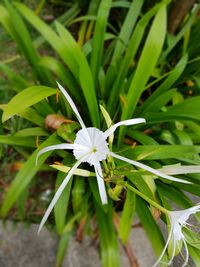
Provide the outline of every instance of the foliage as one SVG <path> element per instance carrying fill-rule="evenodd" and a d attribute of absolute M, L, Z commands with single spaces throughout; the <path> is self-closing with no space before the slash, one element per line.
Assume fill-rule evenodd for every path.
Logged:
<path fill-rule="evenodd" d="M 142 161 L 157 169 L 165 165 L 199 165 L 200 117 L 199 49 L 198 27 L 200 22 L 197 16 L 199 9 L 198 4 L 188 16 L 178 33 L 174 36 L 167 34 L 167 9 L 170 1 L 163 0 L 144 12 L 144 5 L 142 0 L 126 1 L 97 0 L 89 1 L 87 14 L 76 18 L 78 9 L 72 6 L 62 18 L 49 25 L 24 4 L 5 0 L 5 3 L 0 5 L 0 21 L 5 30 L 16 43 L 20 58 L 25 60 L 30 74 L 15 73 L 9 65 L 1 60 L 0 69 L 7 78 L 5 83 L 17 94 L 7 103 L 2 103 L 0 107 L 3 112 L 0 128 L 0 143 L 10 145 L 20 153 L 22 158 L 28 152 L 28 158 L 20 169 L 5 195 L 1 210 L 1 218 L 6 218 L 12 208 L 20 198 L 23 207 L 27 198 L 21 198 L 27 191 L 35 177 L 36 172 L 45 168 L 44 163 L 52 151 L 42 156 L 37 167 L 35 163 L 37 152 L 43 147 L 65 141 L 72 142 L 79 126 L 73 121 L 66 121 L 73 118 L 72 111 L 56 90 L 56 80 L 60 81 L 77 103 L 86 124 L 107 129 L 99 109 L 99 102 L 107 110 L 113 122 L 136 117 L 145 117 L 147 124 L 130 127 L 121 127 L 118 135 L 113 144 L 113 149 L 135 160 Z M 56 228 L 61 238 L 58 254 L 58 264 L 62 262 L 63 254 L 75 227 L 84 223 L 84 232 L 91 232 L 89 224 L 96 214 L 101 247 L 102 264 L 107 267 L 120 265 L 117 236 L 126 244 L 131 228 L 131 223 L 136 211 L 158 257 L 164 246 L 164 239 L 154 216 L 155 208 L 124 186 L 119 190 L 120 184 L 116 184 L 116 180 L 122 181 L 127 180 L 131 186 L 156 203 L 168 209 L 171 200 L 182 208 L 190 207 L 192 203 L 186 196 L 186 191 L 199 196 L 200 174 L 183 174 L 178 177 L 191 181 L 192 185 L 166 181 L 123 163 L 116 161 L 115 168 L 111 167 L 106 184 L 110 198 L 107 206 L 101 206 L 96 181 L 90 177 L 82 179 L 76 174 L 54 209 Z M 9 119 L 16 115 L 29 123 L 27 128 L 9 132 Z M 63 151 L 55 151 L 55 158 L 68 166 L 72 166 L 74 162 L 71 153 Z M 120 21 L 110 24 L 109 15 L 116 9 L 123 10 L 125 15 Z M 118 202 L 123 206 L 119 227 L 114 227 L 113 218 Z M 52 131 L 52 127 L 46 121 L 48 114 L 57 114 L 61 123 Z M 190 250 L 195 263 L 200 263 L 199 249 L 190 244 Z M 73 38 L 73 25 L 80 22 L 77 38 Z M 56 182 L 56 189 L 65 176 L 60 170 Z M 36 136 L 41 144 L 37 148 Z M 49 53 L 44 56 L 44 51 Z M 35 33 L 33 38 L 31 32 Z"/>

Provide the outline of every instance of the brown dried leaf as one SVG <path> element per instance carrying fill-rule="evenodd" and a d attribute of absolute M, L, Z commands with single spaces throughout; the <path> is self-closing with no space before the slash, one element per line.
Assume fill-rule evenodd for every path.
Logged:
<path fill-rule="evenodd" d="M 59 115 L 55 114 L 52 114 L 48 115 L 45 119 L 45 127 L 50 130 L 52 131 L 56 131 L 59 127 L 61 124 L 66 123 L 66 124 L 75 123 L 75 121 L 70 120 L 63 117 Z"/>

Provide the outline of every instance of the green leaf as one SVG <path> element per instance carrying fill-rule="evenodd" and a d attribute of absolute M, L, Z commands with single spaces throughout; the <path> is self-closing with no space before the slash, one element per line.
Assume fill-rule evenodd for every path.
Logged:
<path fill-rule="evenodd" d="M 104 213 L 101 207 L 96 203 L 95 203 L 97 219 L 98 226 L 100 239 L 101 248 L 101 252 L 102 266 L 105 267 L 114 267 L 112 266 L 118 267 L 120 266 L 119 253 L 118 243 L 117 238 L 112 219 L 113 209 L 111 204 L 109 207 L 108 213 Z"/>
<path fill-rule="evenodd" d="M 36 146 L 36 139 L 33 137 L 29 137 L 13 136 L 8 136 L 0 135 L 0 144 L 4 144 L 16 146 L 29 147 L 35 148 Z"/>
<path fill-rule="evenodd" d="M 122 113 L 121 120 L 127 119 L 131 117 L 134 112 L 135 108 L 140 97 L 144 89 L 146 83 L 151 76 L 152 72 L 155 67 L 161 52 L 163 44 L 165 39 L 166 29 L 166 5 L 163 5 L 158 12 L 155 17 L 153 22 L 149 33 L 147 38 L 139 61 L 128 92 L 127 99 L 127 104 Z M 123 135 L 124 137 L 125 132 L 124 128 L 121 128 L 119 138 L 119 142 L 121 142 Z"/>
<path fill-rule="evenodd" d="M 83 178 L 78 176 L 74 178 L 76 179 L 75 180 L 73 185 L 72 194 L 72 205 L 74 214 L 76 214 L 80 211 L 82 211 L 83 204 L 81 203 L 84 202 L 84 194 L 86 190 L 85 189 L 85 182 Z"/>
<path fill-rule="evenodd" d="M 141 10 L 144 0 L 133 0 L 131 4 L 123 24 L 120 31 L 113 55 L 112 62 L 115 58 L 119 58 L 122 54 L 124 50 L 125 50 L 129 40 L 131 34 Z"/>
<path fill-rule="evenodd" d="M 183 230 L 185 238 L 188 244 L 193 247 L 199 250 L 200 253 L 200 238 L 197 234 L 197 232 L 194 232 L 187 227 L 184 227 Z"/>
<path fill-rule="evenodd" d="M 148 160 L 163 159 L 178 158 L 183 156 L 183 154 L 185 158 L 193 159 L 195 154 L 198 154 L 200 151 L 200 146 L 193 146 L 195 145 L 190 146 L 186 145 L 187 146 L 179 145 L 149 145 L 141 146 L 139 145 L 134 148 L 131 148 L 125 152 L 124 153 L 127 157 L 136 159 L 137 160 L 144 160 L 142 159 Z"/>
<path fill-rule="evenodd" d="M 68 53 L 70 53 L 75 61 L 77 66 L 78 76 L 82 90 L 86 100 L 87 106 L 90 112 L 90 116 L 94 126 L 99 127 L 100 122 L 99 121 L 99 114 L 97 101 L 94 84 L 92 77 L 91 71 L 88 64 L 87 60 L 81 50 L 77 43 L 73 38 L 71 34 L 60 24 L 56 22 L 56 27 L 60 36 L 62 41 L 63 41 L 66 46 Z"/>
<path fill-rule="evenodd" d="M 80 103 L 81 101 L 81 97 L 79 93 L 79 88 L 77 83 L 73 76 L 71 75 L 70 71 L 63 66 L 58 60 L 54 58 L 49 56 L 44 56 L 39 62 L 39 64 L 47 68 L 57 75 L 57 76 L 67 87 L 71 95 L 75 97 Z"/>
<path fill-rule="evenodd" d="M 134 175 L 129 174 L 131 175 L 127 175 L 129 180 L 138 188 L 141 193 L 143 193 L 143 194 L 156 202 L 157 202 L 154 195 L 155 187 L 155 185 L 151 178 L 149 176 L 145 181 L 145 176 L 141 177 L 140 175 Z"/>
<path fill-rule="evenodd" d="M 112 88 L 113 82 L 115 82 L 116 75 L 118 75 L 118 71 L 119 71 L 118 67 L 121 63 L 122 58 L 121 58 L 123 53 L 127 47 L 128 43 L 129 43 L 129 39 L 139 15 L 143 4 L 143 0 L 136 0 L 131 3 L 125 19 L 122 26 L 119 34 L 117 38 L 116 43 L 112 57 L 112 59 L 106 75 L 107 79 L 106 83 L 106 87 L 111 88 Z"/>
<path fill-rule="evenodd" d="M 137 114 L 141 114 L 139 115 L 145 114 L 151 105 L 152 102 L 154 101 L 161 95 L 170 89 L 177 80 L 180 77 L 184 70 L 188 62 L 188 56 L 186 53 L 179 61 L 175 67 L 168 73 L 168 76 L 157 89 L 153 92 L 151 94 L 145 101 L 139 109 L 138 108 Z M 165 73 L 163 76 L 166 75 Z M 161 77 L 162 79 L 162 76 Z"/>
<path fill-rule="evenodd" d="M 18 46 L 20 50 L 26 57 L 32 68 L 33 72 L 37 75 L 41 82 L 45 84 L 51 85 L 52 83 L 52 79 L 47 70 L 40 66 L 36 63 L 38 62 L 40 57 L 35 48 L 33 45 L 33 43 L 29 33 L 22 19 L 17 12 L 10 2 L 11 1 L 5 0 L 5 4 L 8 12 L 7 17 L 7 23 L 6 28 L 11 35 L 14 39 Z"/>
<path fill-rule="evenodd" d="M 200 185 L 196 184 L 191 184 L 189 185 L 177 183 L 174 183 L 174 184 L 178 189 L 182 189 L 183 190 L 191 193 L 192 194 L 200 197 Z"/>
<path fill-rule="evenodd" d="M 188 244 L 189 253 L 193 260 L 196 266 L 199 266 L 200 264 L 200 255 L 199 250 L 189 245 Z"/>
<path fill-rule="evenodd" d="M 96 174 L 93 172 L 88 171 L 88 170 L 78 168 L 74 171 L 74 175 L 76 175 L 84 177 L 92 177 L 90 176 L 96 177 Z M 54 168 L 55 168 L 55 169 L 65 173 L 68 173 L 71 168 L 67 166 L 58 165 L 54 164 L 51 164 L 53 165 L 49 165 Z"/>
<path fill-rule="evenodd" d="M 4 110 L 2 118 L 3 123 L 4 122 L 13 116 L 23 111 L 27 108 L 48 97 L 52 95 L 56 94 L 56 90 L 49 87 L 43 86 L 33 86 L 24 90 L 11 99 L 11 101 L 9 102 Z"/>
<path fill-rule="evenodd" d="M 102 0 L 100 3 L 97 15 L 95 27 L 93 36 L 92 45 L 91 63 L 91 67 L 92 75 L 95 85 L 97 82 L 99 77 L 99 73 L 100 67 L 102 63 L 102 58 L 104 41 L 107 23 L 108 18 L 110 9 L 111 9 L 112 0 Z"/>
<path fill-rule="evenodd" d="M 71 35 L 63 26 L 58 23 L 57 22 L 56 26 L 59 31 L 61 38 L 46 24 L 41 20 L 29 9 L 25 5 L 18 3 L 16 3 L 17 8 L 28 21 L 40 32 L 67 65 L 80 84 L 82 88 L 88 107 L 92 121 L 95 126 L 99 126 L 99 120 L 98 107 L 96 98 L 94 85 L 92 79 L 89 67 L 86 59 L 75 41 Z M 71 86 L 71 90 L 75 90 L 72 88 Z"/>
<path fill-rule="evenodd" d="M 127 135 L 131 137 L 133 139 L 144 145 L 159 145 L 159 143 L 151 137 L 143 132 L 135 130 L 129 129 L 128 130 Z"/>
<path fill-rule="evenodd" d="M 140 116 L 145 116 L 145 113 L 150 112 L 157 112 L 161 110 L 161 108 L 163 108 L 173 97 L 177 90 L 176 89 L 172 89 L 164 93 L 159 95 L 156 99 L 152 100 L 146 108 L 144 113 L 140 114 Z"/>
<path fill-rule="evenodd" d="M 24 89 L 25 88 L 29 87 L 29 85 L 30 85 L 28 81 L 24 79 L 25 78 L 20 75 L 15 73 L 9 66 L 5 64 L 0 62 L 0 69 L 8 78 L 9 82 L 11 82 L 13 90 L 16 90 L 14 91 L 18 92 Z"/>
<path fill-rule="evenodd" d="M 15 134 L 15 136 L 20 137 L 36 136 L 47 136 L 49 135 L 48 131 L 45 130 L 45 129 L 38 127 L 31 127 L 33 128 L 29 128 L 23 129 L 19 131 Z"/>
<path fill-rule="evenodd" d="M 1 5 L 0 6 L 0 21 L 3 25 L 6 30 L 11 36 L 13 39 L 14 37 L 13 27 L 12 25 L 9 18 L 9 14 L 5 7 Z"/>
<path fill-rule="evenodd" d="M 34 108 L 30 107 L 25 110 L 24 110 L 18 114 L 20 117 L 24 118 L 29 121 L 32 122 L 37 125 L 41 127 L 45 126 L 44 125 L 44 122 L 45 118 L 40 115 Z"/>
<path fill-rule="evenodd" d="M 62 41 L 53 29 L 50 27 L 43 21 L 30 9 L 25 5 L 21 3 L 16 2 L 15 5 L 19 11 L 32 26 L 36 28 L 49 43 L 52 47 L 58 54 L 61 58 L 69 67 L 76 78 L 78 74 L 77 67 L 77 66 L 71 54 L 66 49 L 66 47 Z"/>
<path fill-rule="evenodd" d="M 61 237 L 59 241 L 58 248 L 57 247 L 56 263 L 56 267 L 61 267 L 62 265 L 63 260 L 66 253 L 66 251 L 68 247 L 70 240 L 71 239 L 73 235 L 73 231 L 69 231 L 65 233 L 61 236 Z"/>
<path fill-rule="evenodd" d="M 164 248 L 165 242 L 164 244 L 164 239 L 161 232 L 150 211 L 145 202 L 145 201 L 138 197 L 137 196 L 136 209 L 141 222 L 143 225 L 144 229 L 146 232 L 152 244 L 154 250 L 157 256 L 160 256 Z M 164 254 L 163 259 L 164 262 L 168 262 L 168 258 L 166 254 Z"/>
<path fill-rule="evenodd" d="M 157 189 L 160 193 L 162 196 L 166 196 L 171 200 L 182 208 L 186 209 L 187 208 L 191 207 L 193 203 L 192 202 L 180 189 L 176 188 L 160 182 L 161 181 L 156 181 Z"/>
<path fill-rule="evenodd" d="M 71 237 L 72 237 L 73 233 L 74 224 L 79 217 L 80 217 L 80 213 L 77 213 L 76 215 L 69 219 L 66 225 L 65 226 L 61 236 L 56 255 L 56 267 L 61 267 L 62 265 L 63 260 Z"/>
<path fill-rule="evenodd" d="M 166 109 L 168 110 L 164 112 L 154 113 L 149 113 L 145 114 L 145 117 L 147 121 L 147 123 L 162 123 L 166 121 L 179 120 L 200 120 L 200 108 L 199 110 L 200 102 L 200 96 L 196 96 L 196 97 L 189 98 L 178 104 L 171 106 Z"/>
<path fill-rule="evenodd" d="M 136 204 L 136 200 L 135 193 L 128 189 L 127 192 L 125 201 L 123 209 L 122 214 L 120 221 L 119 232 L 119 236 L 121 239 L 123 244 L 125 244 L 127 242 L 131 229 L 133 221 L 133 217 L 135 212 Z"/>
<path fill-rule="evenodd" d="M 31 181 L 34 177 L 36 173 L 44 162 L 49 156 L 52 152 L 52 151 L 46 153 L 41 156 L 39 160 L 37 167 L 36 164 L 36 157 L 41 148 L 43 148 L 50 145 L 58 143 L 58 140 L 55 134 L 53 134 L 44 142 L 42 144 L 38 149 L 34 151 L 34 153 L 30 156 L 28 160 L 23 166 L 17 174 L 15 178 L 11 184 L 7 192 L 6 193 L 5 198 L 3 202 L 1 210 L 1 214 L 3 218 L 6 217 L 9 211 L 16 201 L 21 194 L 30 183 Z"/>
<path fill-rule="evenodd" d="M 184 25 L 176 35 L 175 37 L 174 35 L 170 43 L 167 48 L 162 55 L 160 59 L 160 62 L 164 62 L 166 58 L 168 55 L 177 44 L 184 36 L 186 33 L 191 27 L 194 22 L 195 19 L 197 15 L 200 8 L 199 4 L 198 6 L 197 4 L 192 10 L 190 17 L 189 15 L 187 21 Z"/>
<path fill-rule="evenodd" d="M 63 232 L 65 224 L 66 219 L 67 209 L 69 204 L 69 200 L 70 196 L 72 183 L 73 179 L 71 178 L 57 202 L 54 208 L 54 213 L 55 217 L 56 227 L 58 233 L 60 236 Z M 55 193 L 65 178 L 66 176 L 66 174 L 62 172 L 58 172 L 57 178 L 56 181 L 56 186 Z M 65 164 L 66 163 L 66 159 L 62 162 Z"/>
<path fill-rule="evenodd" d="M 26 213 L 26 202 L 28 198 L 29 194 L 29 187 L 27 187 L 22 193 L 18 199 L 17 202 L 17 207 L 18 215 L 21 221 L 23 221 L 25 219 Z"/>

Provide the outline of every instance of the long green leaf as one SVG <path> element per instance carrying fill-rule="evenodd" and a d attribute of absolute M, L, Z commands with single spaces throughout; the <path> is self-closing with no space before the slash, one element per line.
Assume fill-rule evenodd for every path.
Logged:
<path fill-rule="evenodd" d="M 185 158 L 188 158 L 193 159 L 195 154 L 197 155 L 200 151 L 200 146 L 196 146 L 190 145 L 192 146 L 185 145 L 187 146 L 181 145 L 149 145 L 141 146 L 139 145 L 134 148 L 131 148 L 125 152 L 123 153 L 128 157 L 133 158 L 137 160 L 144 160 L 142 159 L 148 160 L 163 159 L 178 158 L 183 156 L 183 154 Z"/>
<path fill-rule="evenodd" d="M 109 213 L 104 213 L 101 207 L 96 203 L 95 207 L 96 207 L 97 222 L 98 224 L 100 239 L 101 246 L 101 250 L 102 266 L 105 267 L 114 267 L 112 266 L 118 267 L 120 266 L 119 253 L 117 238 L 116 234 L 112 220 L 112 206 L 110 205 L 108 212 Z"/>
<path fill-rule="evenodd" d="M 37 64 L 38 61 L 40 57 L 35 48 L 32 41 L 29 33 L 22 19 L 17 12 L 10 2 L 10 1 L 5 0 L 6 7 L 8 12 L 7 15 L 6 28 L 16 42 L 18 46 L 21 51 L 26 57 L 33 69 L 32 69 L 38 77 L 44 84 L 51 85 L 53 81 L 47 70 Z"/>
<path fill-rule="evenodd" d="M 128 71 L 131 64 L 142 41 L 144 34 L 147 29 L 149 22 L 162 6 L 162 2 L 156 5 L 152 8 L 141 18 L 137 24 L 133 33 L 129 41 L 128 46 L 126 52 L 124 56 L 120 61 L 119 59 L 119 63 L 116 67 L 116 71 L 117 75 L 115 81 L 113 81 L 113 84 L 111 90 L 107 90 L 109 94 L 106 94 L 109 98 L 107 107 L 110 115 L 111 115 L 111 118 L 115 113 L 115 107 L 117 106 L 120 92 L 123 92 L 123 87 L 125 79 L 127 79 Z M 109 77 L 107 77 L 107 80 L 109 80 Z"/>
<path fill-rule="evenodd" d="M 20 136 L 21 137 L 39 136 L 47 136 L 49 135 L 48 131 L 45 130 L 45 129 L 38 127 L 33 127 L 31 128 L 26 128 L 19 131 L 14 135 L 18 137 Z"/>
<path fill-rule="evenodd" d="M 47 68 L 57 75 L 57 76 L 68 89 L 71 95 L 75 97 L 80 103 L 81 101 L 81 97 L 79 93 L 79 88 L 77 83 L 73 76 L 71 75 L 70 71 L 63 66 L 58 60 L 54 58 L 49 56 L 45 56 L 40 60 L 39 64 Z"/>
<path fill-rule="evenodd" d="M 166 121 L 183 120 L 195 120 L 199 121 L 200 119 L 200 108 L 199 110 L 200 102 L 200 96 L 196 96 L 186 100 L 181 103 L 168 107 L 166 112 L 152 113 L 150 112 L 144 115 L 147 121 L 147 123 L 162 123 Z"/>
<path fill-rule="evenodd" d="M 198 249 L 193 247 L 189 245 L 188 244 L 189 253 L 193 260 L 197 267 L 198 266 L 200 265 L 200 253 Z"/>
<path fill-rule="evenodd" d="M 168 55 L 172 50 L 184 36 L 186 33 L 191 27 L 194 22 L 195 19 L 197 15 L 200 8 L 199 4 L 198 6 L 197 4 L 192 11 L 192 13 L 185 24 L 181 29 L 176 36 L 173 36 L 172 40 L 169 44 L 169 45 L 162 55 L 160 59 L 160 62 L 164 62 L 164 61 Z"/>
<path fill-rule="evenodd" d="M 61 195 L 56 204 L 54 208 L 54 212 L 56 225 L 57 231 L 60 236 L 63 232 L 66 220 L 66 216 L 67 210 L 69 203 L 69 199 L 71 190 L 72 182 L 73 179 L 71 178 L 68 184 Z M 66 174 L 62 172 L 59 172 L 57 177 L 56 184 L 56 192 L 57 190 L 66 176 Z M 68 161 L 64 160 L 63 163 L 64 164 Z"/>
<path fill-rule="evenodd" d="M 61 24 L 57 23 L 56 26 L 57 29 L 62 41 L 64 42 L 68 51 L 72 56 L 77 65 L 80 84 L 89 110 L 90 111 L 90 115 L 94 126 L 98 127 L 99 125 L 99 115 L 97 101 L 94 84 L 92 77 L 91 71 L 89 67 L 88 63 L 84 55 L 80 49 L 80 48 L 72 36 Z"/>
<path fill-rule="evenodd" d="M 112 62 L 115 58 L 119 58 L 125 49 L 127 45 L 132 31 L 134 27 L 141 10 L 143 4 L 143 0 L 134 0 L 130 5 L 130 7 L 127 14 L 124 22 L 118 36 L 119 39 L 117 41 L 113 55 Z"/>
<path fill-rule="evenodd" d="M 13 98 L 11 100 L 7 105 L 3 112 L 2 121 L 4 122 L 13 116 L 23 111 L 27 108 L 48 97 L 52 95 L 56 94 L 56 90 L 45 86 L 33 86 L 24 90 L 18 94 Z"/>
<path fill-rule="evenodd" d="M 56 135 L 54 134 L 48 138 L 45 142 L 43 142 L 41 146 L 36 150 L 34 152 L 29 158 L 28 160 L 20 170 L 11 184 L 8 191 L 6 193 L 1 210 L 1 213 L 2 217 L 6 217 L 9 211 L 23 191 L 29 184 L 34 177 L 34 176 L 44 162 L 49 156 L 52 152 L 52 151 L 46 153 L 41 156 L 39 160 L 37 167 L 36 164 L 36 157 L 40 149 L 53 144 L 58 143 L 59 143 L 59 141 Z"/>
<path fill-rule="evenodd" d="M 102 0 L 100 3 L 99 9 L 98 10 L 96 22 L 93 36 L 92 47 L 91 63 L 91 67 L 93 79 L 96 85 L 98 80 L 100 67 L 102 59 L 103 47 L 108 17 L 112 2 L 112 0 Z"/>
<path fill-rule="evenodd" d="M 9 82 L 11 82 L 14 90 L 17 92 L 18 92 L 31 85 L 30 84 L 24 77 L 23 77 L 12 70 L 9 66 L 5 64 L 0 62 L 0 68 L 8 78 Z"/>
<path fill-rule="evenodd" d="M 26 109 L 19 113 L 19 116 L 26 119 L 27 120 L 34 123 L 34 124 L 39 126 L 42 127 L 44 126 L 44 122 L 45 118 L 40 115 L 34 108 L 30 107 Z"/>
<path fill-rule="evenodd" d="M 188 56 L 186 53 L 179 61 L 172 71 L 170 72 L 168 77 L 162 83 L 145 101 L 141 107 L 137 112 L 137 116 L 139 114 L 141 115 L 146 113 L 149 109 L 149 105 L 151 105 L 153 101 L 159 97 L 162 94 L 171 89 L 171 87 L 181 75 L 183 72 L 187 64 L 188 60 Z M 142 112 L 139 111 L 141 110 Z"/>
<path fill-rule="evenodd" d="M 15 146 L 30 147 L 35 148 L 36 146 L 36 139 L 32 137 L 29 136 L 29 137 L 10 136 L 8 136 L 0 135 L 0 144 L 15 145 L 13 146 L 17 145 Z"/>
<path fill-rule="evenodd" d="M 29 9 L 25 5 L 18 3 L 16 3 L 17 8 L 28 21 L 40 32 L 62 59 L 68 66 L 77 80 L 80 84 L 82 88 L 90 113 L 92 121 L 95 126 L 99 126 L 99 120 L 98 107 L 96 98 L 94 85 L 92 79 L 90 70 L 86 59 L 75 41 L 71 35 L 61 24 L 57 23 L 56 26 L 59 31 L 61 38 L 47 25 L 41 20 Z M 81 58 L 78 57 L 81 56 Z"/>
<path fill-rule="evenodd" d="M 126 198 L 123 209 L 122 214 L 120 221 L 119 232 L 119 236 L 124 244 L 127 242 L 129 234 L 130 233 L 133 221 L 133 217 L 135 212 L 136 204 L 136 199 L 135 195 L 132 191 L 128 189 L 127 191 Z"/>
<path fill-rule="evenodd" d="M 112 57 L 111 63 L 108 69 L 106 77 L 107 77 L 106 86 L 108 88 L 112 88 L 113 81 L 114 83 L 115 81 L 116 75 L 118 75 L 118 71 L 119 71 L 118 67 L 121 63 L 122 58 L 121 58 L 123 53 L 125 50 L 129 41 L 130 36 L 132 32 L 141 10 L 143 4 L 143 0 L 134 0 L 130 5 L 130 7 L 128 11 L 125 19 L 121 28 L 120 32 L 116 41 L 116 43 Z"/>
<path fill-rule="evenodd" d="M 141 222 L 143 225 L 144 229 L 146 232 L 152 244 L 154 250 L 157 256 L 160 256 L 161 252 L 162 253 L 164 246 L 164 239 L 161 232 L 150 211 L 146 204 L 141 198 L 137 197 L 136 208 L 137 212 Z M 163 258 L 163 261 L 168 262 L 168 258 L 166 254 L 165 254 Z"/>
<path fill-rule="evenodd" d="M 67 52 L 66 47 L 58 36 L 55 31 L 44 22 L 30 9 L 25 5 L 21 3 L 15 3 L 15 5 L 19 11 L 25 18 L 28 22 L 32 24 L 32 26 L 36 28 L 48 42 L 58 54 L 61 58 L 67 65 L 70 69 L 75 77 L 79 77 L 78 76 L 77 64 L 75 63 L 73 58 L 71 54 Z"/>
<path fill-rule="evenodd" d="M 144 89 L 146 83 L 152 74 L 152 72 L 156 65 L 158 59 L 165 39 L 166 29 L 166 5 L 163 5 L 158 12 L 155 17 L 148 36 L 145 43 L 140 59 L 129 89 L 127 97 L 127 104 L 122 113 L 121 120 L 130 118 L 133 114 L 138 101 L 140 96 Z M 125 133 L 125 129 L 121 127 L 119 138 L 119 142 L 121 141 Z"/>
<path fill-rule="evenodd" d="M 161 108 L 163 108 L 171 99 L 172 101 L 172 99 L 176 92 L 176 89 L 172 89 L 168 91 L 162 94 L 161 94 L 155 99 L 150 102 L 145 111 L 143 114 L 145 114 L 147 112 L 157 112 L 161 110 Z"/>

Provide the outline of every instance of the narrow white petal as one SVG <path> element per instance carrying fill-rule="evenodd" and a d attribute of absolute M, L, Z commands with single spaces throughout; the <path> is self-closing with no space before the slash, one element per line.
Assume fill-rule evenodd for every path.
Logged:
<path fill-rule="evenodd" d="M 43 226 L 47 220 L 51 212 L 59 198 L 69 181 L 74 172 L 78 167 L 81 164 L 82 160 L 80 160 L 75 163 L 75 164 L 70 170 L 68 174 L 65 178 L 60 186 L 57 191 L 52 200 L 41 221 L 39 228 L 38 233 L 40 232 Z"/>
<path fill-rule="evenodd" d="M 169 243 L 172 236 L 173 229 L 171 228 L 173 227 L 171 227 L 169 235 L 165 245 L 161 254 L 154 265 L 151 267 L 156 267 L 159 263 L 163 257 L 167 248 Z"/>
<path fill-rule="evenodd" d="M 107 196 L 105 187 L 105 183 L 104 183 L 102 170 L 100 164 L 101 163 L 98 163 L 94 166 L 97 179 L 99 191 L 102 203 L 103 204 L 107 204 L 108 200 L 107 202 Z"/>
<path fill-rule="evenodd" d="M 190 184 L 190 182 L 188 182 L 188 181 L 173 177 L 165 174 L 161 172 L 146 165 L 136 161 L 128 159 L 124 157 L 118 155 L 112 152 L 109 153 L 111 156 L 126 162 L 143 169 L 156 175 L 157 176 L 170 180 L 183 183 L 188 183 Z"/>
<path fill-rule="evenodd" d="M 110 136 L 110 135 L 114 133 L 114 132 L 118 127 L 123 125 L 126 126 L 133 125 L 141 123 L 145 123 L 147 121 L 143 118 L 136 118 L 138 119 L 133 119 L 121 121 L 115 124 L 109 128 L 104 132 L 104 135 L 105 139 Z"/>
<path fill-rule="evenodd" d="M 59 88 L 63 94 L 70 105 L 76 116 L 82 128 L 86 128 L 86 127 L 76 107 L 71 97 L 70 96 L 62 86 L 57 82 Z"/>
<path fill-rule="evenodd" d="M 48 152 L 49 151 L 63 149 L 74 149 L 74 144 L 70 144 L 62 143 L 64 144 L 60 144 L 49 146 L 48 146 L 40 150 L 37 155 L 36 160 L 36 164 L 37 166 L 39 156 L 43 154 L 44 153 Z"/>
<path fill-rule="evenodd" d="M 172 243 L 172 245 L 173 249 L 171 258 L 169 262 L 168 261 L 168 265 L 171 265 L 173 261 L 175 255 L 176 247 L 176 242 L 175 238 L 173 238 Z"/>
<path fill-rule="evenodd" d="M 185 240 L 183 238 L 183 242 L 185 247 L 186 253 L 186 257 L 184 262 L 182 266 L 183 267 L 187 266 L 189 258 L 189 253 L 187 245 Z"/>

